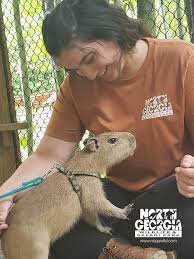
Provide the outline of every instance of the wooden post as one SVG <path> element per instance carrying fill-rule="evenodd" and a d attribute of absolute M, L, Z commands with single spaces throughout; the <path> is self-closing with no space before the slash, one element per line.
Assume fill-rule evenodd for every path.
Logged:
<path fill-rule="evenodd" d="M 21 161 L 20 162 L 19 140 L 17 132 L 15 129 L 16 125 L 11 126 L 14 129 L 7 132 L 6 127 L 10 127 L 10 124 L 10 123 L 15 122 L 16 124 L 16 117 L 14 107 L 14 103 L 13 90 L 11 84 L 11 73 L 10 73 L 8 57 L 6 45 L 4 25 L 3 22 L 3 16 L 1 7 L 1 0 L 0 3 L 0 126 L 1 129 L 0 134 L 0 184 L 2 184 L 5 180 L 11 176 Z M 22 127 L 21 125 L 18 126 Z"/>
<path fill-rule="evenodd" d="M 15 171 L 16 167 L 16 161 L 14 145 L 13 132 L 0 132 L 0 184 L 1 184 Z M 2 53 L 2 45 L 0 48 L 0 99 L 0 123 L 10 123 L 11 121 L 9 110 L 9 103 L 7 95 L 6 83 L 5 78 L 4 71 Z"/>

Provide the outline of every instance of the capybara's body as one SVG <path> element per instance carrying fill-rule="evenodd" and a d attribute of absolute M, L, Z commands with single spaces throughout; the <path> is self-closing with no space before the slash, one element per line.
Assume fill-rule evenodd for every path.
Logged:
<path fill-rule="evenodd" d="M 55 172 L 46 178 L 44 182 L 30 190 L 16 202 L 9 215 L 7 221 L 9 225 L 8 230 L 4 232 L 2 239 L 2 249 L 7 259 L 48 259 L 49 249 L 51 243 L 69 231 L 82 216 L 88 223 L 95 226 L 98 230 L 106 233 L 110 233 L 110 228 L 102 226 L 98 218 L 98 213 L 110 216 L 114 216 L 119 218 L 126 219 L 130 211 L 131 207 L 129 206 L 122 209 L 116 207 L 107 200 L 104 193 L 100 179 L 92 176 L 76 176 L 77 183 L 81 188 L 81 195 L 80 199 L 66 176 L 59 172 Z M 114 135 L 111 133 L 104 133 L 91 140 L 84 150 L 77 153 L 67 164 L 66 169 L 73 171 L 98 172 L 102 171 L 132 155 L 135 148 L 135 141 L 131 134 L 127 133 L 114 133 L 118 140 L 117 146 L 106 141 Z M 112 145 L 110 150 L 99 150 L 99 146 Z M 120 152 L 124 152 L 118 154 L 110 151 L 112 148 Z"/>

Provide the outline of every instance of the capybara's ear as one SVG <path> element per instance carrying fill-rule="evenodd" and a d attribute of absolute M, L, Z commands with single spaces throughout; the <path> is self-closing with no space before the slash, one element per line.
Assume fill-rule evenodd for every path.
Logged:
<path fill-rule="evenodd" d="M 86 144 L 85 145 L 88 151 L 89 150 L 93 152 L 96 152 L 97 151 L 99 147 L 98 140 L 95 138 L 88 138 Z"/>
<path fill-rule="evenodd" d="M 83 142 L 84 146 L 88 145 L 87 144 L 87 141 L 91 138 L 86 138 Z"/>

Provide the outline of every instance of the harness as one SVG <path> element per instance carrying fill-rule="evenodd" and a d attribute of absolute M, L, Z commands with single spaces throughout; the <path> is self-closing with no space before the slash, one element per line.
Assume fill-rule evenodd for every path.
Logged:
<path fill-rule="evenodd" d="M 72 186 L 74 191 L 76 192 L 80 200 L 81 198 L 81 188 L 77 182 L 76 180 L 76 176 L 90 176 L 98 178 L 100 178 L 98 174 L 94 172 L 89 172 L 77 171 L 73 171 L 65 170 L 63 166 L 61 164 L 57 163 L 53 164 L 55 165 L 55 169 L 56 169 L 61 173 L 65 175 L 68 179 Z"/>
<path fill-rule="evenodd" d="M 23 182 L 21 187 L 19 187 L 1 195 L 0 194 L 0 199 L 12 195 L 16 193 L 24 190 L 31 187 L 38 185 L 43 182 L 44 179 L 51 173 L 53 169 L 57 169 L 58 171 L 59 172 L 64 174 L 68 179 L 71 184 L 73 189 L 77 194 L 80 200 L 81 196 L 81 188 L 77 182 L 76 180 L 76 176 L 90 176 L 98 178 L 100 178 L 100 176 L 95 172 L 89 172 L 77 171 L 73 171 L 65 170 L 64 166 L 62 164 L 55 162 L 51 168 L 47 173 L 42 176 L 35 178 L 29 181 Z"/>

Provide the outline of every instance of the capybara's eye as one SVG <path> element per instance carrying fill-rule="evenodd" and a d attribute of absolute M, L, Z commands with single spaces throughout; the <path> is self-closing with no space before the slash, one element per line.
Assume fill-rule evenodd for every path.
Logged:
<path fill-rule="evenodd" d="M 112 138 L 107 141 L 111 144 L 112 144 L 116 143 L 118 139 L 116 138 Z"/>

